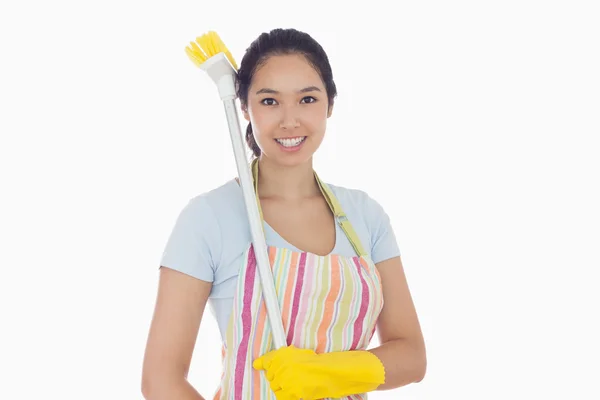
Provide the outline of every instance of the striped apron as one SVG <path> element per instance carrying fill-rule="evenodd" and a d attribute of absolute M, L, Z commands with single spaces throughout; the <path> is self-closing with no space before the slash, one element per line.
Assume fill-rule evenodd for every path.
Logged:
<path fill-rule="evenodd" d="M 314 174 L 319 186 L 336 219 L 355 250 L 355 256 L 344 256 L 333 254 L 322 256 L 306 252 L 298 252 L 285 248 L 267 247 L 288 345 L 312 349 L 319 353 L 335 351 L 366 350 L 375 332 L 376 322 L 383 305 L 383 300 L 379 274 L 376 267 L 364 251 L 359 239 L 330 188 Z M 276 400 L 264 372 L 255 370 L 251 364 L 255 359 L 274 349 L 253 246 L 250 243 L 244 258 L 245 264 L 241 266 L 231 314 L 222 350 L 222 372 L 221 381 L 213 400 L 229 399 L 242 400 Z M 255 190 L 257 186 L 257 163 L 255 159 L 252 166 Z M 358 394 L 344 398 L 354 400 L 367 399 L 367 394 Z"/>

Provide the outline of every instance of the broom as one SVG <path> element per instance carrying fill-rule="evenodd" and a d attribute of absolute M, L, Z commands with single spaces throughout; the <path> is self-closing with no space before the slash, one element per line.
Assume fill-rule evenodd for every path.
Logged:
<path fill-rule="evenodd" d="M 250 168 L 244 152 L 244 144 L 235 101 L 237 97 L 235 89 L 235 78 L 238 68 L 233 57 L 217 33 L 212 30 L 207 33 L 198 37 L 185 48 L 185 52 L 194 64 L 207 73 L 217 86 L 219 95 L 224 104 L 226 115 L 236 163 L 250 225 L 253 246 L 255 253 L 269 321 L 272 331 L 276 350 L 287 345 L 281 314 L 278 303 L 263 230 L 262 222 L 257 203 L 258 199 L 252 181 Z"/>

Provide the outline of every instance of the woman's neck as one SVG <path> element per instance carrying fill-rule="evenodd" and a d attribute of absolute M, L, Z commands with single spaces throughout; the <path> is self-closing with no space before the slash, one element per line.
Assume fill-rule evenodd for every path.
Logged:
<path fill-rule="evenodd" d="M 258 189 L 259 197 L 290 200 L 296 200 L 314 196 L 320 194 L 320 190 L 315 179 L 312 162 L 312 158 L 308 161 L 302 164 L 288 167 L 274 164 L 265 157 L 261 157 L 258 162 Z"/>

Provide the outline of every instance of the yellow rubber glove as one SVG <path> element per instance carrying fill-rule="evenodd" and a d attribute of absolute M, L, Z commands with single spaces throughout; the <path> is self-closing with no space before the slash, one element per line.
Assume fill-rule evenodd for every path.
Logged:
<path fill-rule="evenodd" d="M 307 400 L 329 398 L 338 398 L 371 391 L 385 382 L 385 369 L 378 357 L 367 351 L 343 351 L 318 354 L 312 350 L 295 348 L 293 345 L 269 352 L 254 361 L 253 366 L 256 370 L 264 370 L 272 388 L 278 400 L 302 399 Z"/>

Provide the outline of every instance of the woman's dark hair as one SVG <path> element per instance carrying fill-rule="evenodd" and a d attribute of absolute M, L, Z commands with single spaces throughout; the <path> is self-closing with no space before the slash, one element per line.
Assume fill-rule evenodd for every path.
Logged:
<path fill-rule="evenodd" d="M 272 56 L 298 54 L 303 55 L 319 74 L 325 86 L 328 98 L 329 108 L 333 105 L 334 99 L 337 95 L 337 91 L 328 57 L 321 45 L 308 34 L 294 29 L 285 29 L 279 28 L 261 34 L 246 50 L 237 73 L 236 82 L 236 91 L 242 107 L 247 107 L 248 93 L 252 79 L 257 70 Z M 260 149 L 255 140 L 250 122 L 246 131 L 246 140 L 255 157 L 259 157 L 261 153 Z"/>

